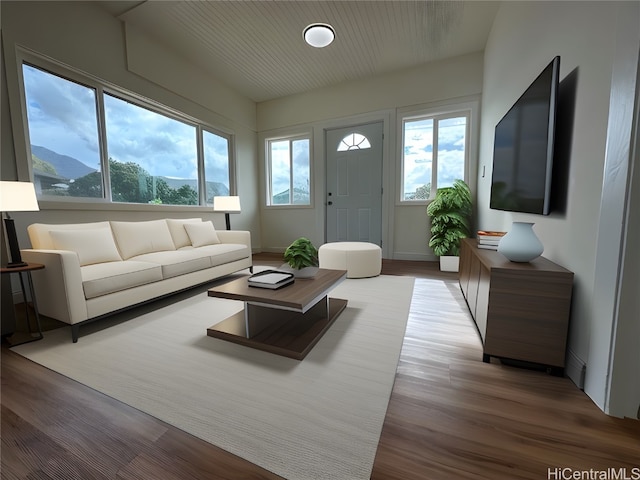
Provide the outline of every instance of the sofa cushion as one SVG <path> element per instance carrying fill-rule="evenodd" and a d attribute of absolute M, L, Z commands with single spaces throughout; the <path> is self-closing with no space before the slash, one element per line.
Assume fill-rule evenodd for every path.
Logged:
<path fill-rule="evenodd" d="M 176 249 L 191 245 L 191 241 L 184 227 L 184 223 L 202 223 L 202 218 L 190 218 L 188 219 L 167 219 L 166 221 L 169 228 L 172 239 Z"/>
<path fill-rule="evenodd" d="M 30 241 L 33 249 L 56 249 L 49 233 L 53 230 L 57 231 L 64 230 L 71 230 L 75 231 L 80 230 L 91 230 L 96 229 L 111 228 L 109 222 L 105 221 L 103 222 L 98 222 L 71 224 L 47 224 L 35 223 L 28 226 L 27 229 Z"/>
<path fill-rule="evenodd" d="M 162 280 L 162 270 L 160 265 L 144 262 L 131 261 L 127 261 L 113 262 L 89 265 L 81 267 L 81 273 L 85 298 L 89 299 L 146 284 Z"/>
<path fill-rule="evenodd" d="M 114 221 L 110 222 L 117 245 L 121 255 L 125 260 L 138 255 L 160 251 L 175 250 L 175 248 L 166 220 L 155 220 L 153 221 L 129 222 L 122 222 Z"/>
<path fill-rule="evenodd" d="M 167 251 L 150 253 L 137 256 L 132 258 L 128 261 L 148 262 L 160 265 L 162 269 L 162 276 L 165 279 L 212 267 L 211 259 L 208 253 L 193 248 L 191 249 L 183 249 L 176 251 Z"/>
<path fill-rule="evenodd" d="M 83 230 L 50 230 L 49 233 L 53 242 L 55 249 L 73 251 L 77 253 L 79 260 L 81 266 L 105 262 L 122 261 L 111 232 L 111 229 L 107 227 Z"/>
<path fill-rule="evenodd" d="M 241 244 L 217 244 L 215 245 L 209 245 L 196 248 L 192 247 L 184 247 L 179 251 L 185 251 L 192 250 L 197 251 L 201 254 L 209 255 L 211 259 L 211 263 L 213 267 L 250 257 L 251 256 L 251 252 L 247 245 Z"/>
<path fill-rule="evenodd" d="M 221 243 L 214 226 L 212 222 L 208 221 L 209 222 L 193 223 L 185 223 L 184 227 L 191 241 L 191 245 L 194 247 L 199 247 L 208 245 L 219 244 Z"/>

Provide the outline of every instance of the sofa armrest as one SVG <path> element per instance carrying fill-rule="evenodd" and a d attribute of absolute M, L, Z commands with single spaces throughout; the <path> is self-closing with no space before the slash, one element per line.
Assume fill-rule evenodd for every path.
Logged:
<path fill-rule="evenodd" d="M 21 253 L 24 261 L 43 264 L 46 268 L 32 272 L 32 276 L 39 312 L 44 315 L 70 324 L 74 324 L 86 320 L 88 315 L 82 282 L 81 271 L 77 253 L 72 251 L 32 249 L 23 249 Z"/>
<path fill-rule="evenodd" d="M 251 243 L 250 231 L 226 230 L 217 230 L 216 232 L 221 243 L 228 244 L 243 244 L 248 247 L 250 252 L 252 248 Z"/>

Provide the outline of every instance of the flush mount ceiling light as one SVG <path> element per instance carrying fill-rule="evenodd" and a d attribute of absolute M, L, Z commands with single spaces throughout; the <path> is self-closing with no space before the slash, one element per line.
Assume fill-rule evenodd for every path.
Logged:
<path fill-rule="evenodd" d="M 310 45 L 317 48 L 322 48 L 327 46 L 332 43 L 335 37 L 335 33 L 331 25 L 320 23 L 314 23 L 307 26 L 303 31 L 303 35 L 306 42 Z"/>

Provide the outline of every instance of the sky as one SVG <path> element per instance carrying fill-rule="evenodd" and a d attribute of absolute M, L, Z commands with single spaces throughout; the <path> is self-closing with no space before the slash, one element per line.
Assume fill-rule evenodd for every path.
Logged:
<path fill-rule="evenodd" d="M 70 156 L 95 169 L 100 169 L 99 139 L 95 90 L 66 80 L 25 64 L 23 69 L 28 113 L 30 140 L 32 144 L 45 147 L 59 154 Z M 135 162 L 151 174 L 177 178 L 193 179 L 198 177 L 195 127 L 129 103 L 106 93 L 104 98 L 108 156 L 120 162 Z M 207 180 L 220 181 L 221 174 L 228 187 L 228 147 L 226 138 L 207 132 L 204 136 L 206 171 Z"/>

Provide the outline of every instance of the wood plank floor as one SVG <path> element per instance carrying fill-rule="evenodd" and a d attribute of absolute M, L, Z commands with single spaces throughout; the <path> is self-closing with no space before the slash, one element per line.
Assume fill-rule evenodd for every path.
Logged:
<path fill-rule="evenodd" d="M 399 479 L 548 479 L 557 467 L 583 471 L 626 468 L 629 476 L 640 470 L 640 421 L 610 417 L 601 412 L 569 379 L 549 376 L 545 372 L 502 365 L 494 359 L 491 364 L 482 363 L 480 341 L 453 274 L 439 272 L 435 264 L 422 262 L 384 261 L 383 274 L 417 276 L 404 344 L 371 478 L 376 480 Z M 279 477 L 98 392 L 20 357 L 5 346 L 1 349 L 1 479 L 274 479 Z M 264 254 L 256 256 L 255 265 L 281 265 L 280 256 Z M 437 287 L 452 291 L 454 300 L 441 299 L 432 294 Z"/>

